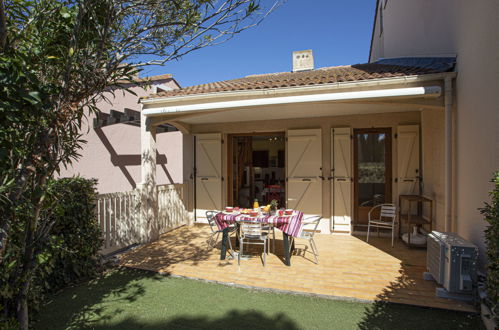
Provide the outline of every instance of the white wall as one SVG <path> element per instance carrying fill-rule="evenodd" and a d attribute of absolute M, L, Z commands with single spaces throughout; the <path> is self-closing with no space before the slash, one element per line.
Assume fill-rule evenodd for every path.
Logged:
<path fill-rule="evenodd" d="M 423 194 L 433 200 L 434 204 L 433 216 L 436 218 L 435 230 L 444 231 L 444 222 L 445 198 L 444 194 L 445 176 L 444 158 L 445 152 L 444 135 L 445 131 L 444 126 L 444 110 L 438 110 L 425 110 L 421 112 L 421 131 L 422 153 Z"/>
<path fill-rule="evenodd" d="M 456 36 L 454 32 L 456 23 L 456 0 L 379 0 L 382 13 L 381 15 L 379 6 L 376 24 L 376 29 L 373 40 L 373 50 L 370 61 L 374 61 L 382 57 L 386 58 L 416 56 L 439 56 L 455 54 L 456 46 Z M 383 23 L 383 31 L 381 34 L 381 19 Z"/>
<path fill-rule="evenodd" d="M 458 37 L 457 46 L 457 67 L 458 75 L 456 83 L 457 95 L 457 153 L 456 157 L 457 165 L 456 181 L 457 189 L 456 203 L 457 213 L 457 232 L 462 236 L 478 244 L 483 257 L 485 247 L 483 239 L 483 232 L 486 226 L 485 222 L 477 209 L 483 206 L 483 202 L 489 200 L 488 192 L 494 188 L 490 182 L 493 172 L 499 169 L 499 5 L 499 0 L 483 0 L 475 1 L 461 0 L 457 2 L 459 7 L 458 16 L 459 25 L 455 32 Z"/>

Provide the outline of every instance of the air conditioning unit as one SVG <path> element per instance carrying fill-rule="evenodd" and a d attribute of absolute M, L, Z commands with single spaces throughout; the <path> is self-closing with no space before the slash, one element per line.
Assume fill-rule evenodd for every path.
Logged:
<path fill-rule="evenodd" d="M 428 272 L 435 281 L 442 286 L 448 293 L 457 294 L 468 294 L 472 293 L 474 283 L 476 283 L 476 267 L 478 255 L 478 250 L 476 246 L 457 235 L 452 233 L 432 231 L 428 236 L 427 243 L 427 266 Z"/>

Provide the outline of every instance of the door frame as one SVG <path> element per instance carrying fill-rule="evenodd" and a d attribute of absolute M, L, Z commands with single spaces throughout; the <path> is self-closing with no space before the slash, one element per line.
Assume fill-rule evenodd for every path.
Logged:
<path fill-rule="evenodd" d="M 392 127 L 381 127 L 379 128 L 354 128 L 353 131 L 353 183 L 353 210 L 352 233 L 355 229 L 354 226 L 364 226 L 364 224 L 359 224 L 357 219 L 359 215 L 358 204 L 358 156 L 357 135 L 360 133 L 384 133 L 386 137 L 385 148 L 385 197 L 386 195 L 385 202 L 393 202 L 393 190 L 392 183 L 393 185 L 392 142 Z"/>
<path fill-rule="evenodd" d="M 275 132 L 259 132 L 237 133 L 226 134 L 227 144 L 226 150 L 227 154 L 227 181 L 226 185 L 227 191 L 226 195 L 227 205 L 234 205 L 233 194 L 233 189 L 232 191 L 234 177 L 233 179 L 233 137 L 242 136 L 279 136 L 285 138 L 287 133 L 283 131 L 279 131 Z M 285 158 L 285 164 L 284 170 L 287 171 L 287 162 Z M 285 144 L 285 154 L 287 149 Z M 286 197 L 286 191 L 285 194 Z"/>

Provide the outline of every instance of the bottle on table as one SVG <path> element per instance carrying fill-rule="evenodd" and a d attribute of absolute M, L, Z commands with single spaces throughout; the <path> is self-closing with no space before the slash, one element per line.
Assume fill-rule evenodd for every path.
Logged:
<path fill-rule="evenodd" d="M 254 202 L 253 207 L 254 211 L 259 211 L 259 206 L 258 199 L 254 199 Z"/>

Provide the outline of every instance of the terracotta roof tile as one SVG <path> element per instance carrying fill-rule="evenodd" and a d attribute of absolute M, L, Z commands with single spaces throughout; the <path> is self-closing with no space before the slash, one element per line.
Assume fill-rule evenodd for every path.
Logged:
<path fill-rule="evenodd" d="M 435 69 L 412 66 L 372 63 L 347 66 L 328 67 L 307 71 L 274 73 L 266 74 L 252 75 L 242 78 L 186 87 L 176 90 L 161 92 L 150 96 L 149 98 L 178 96 L 219 92 L 277 88 L 316 85 L 340 82 L 353 81 L 361 81 L 365 80 L 406 76 L 439 73 L 444 71 Z"/>

